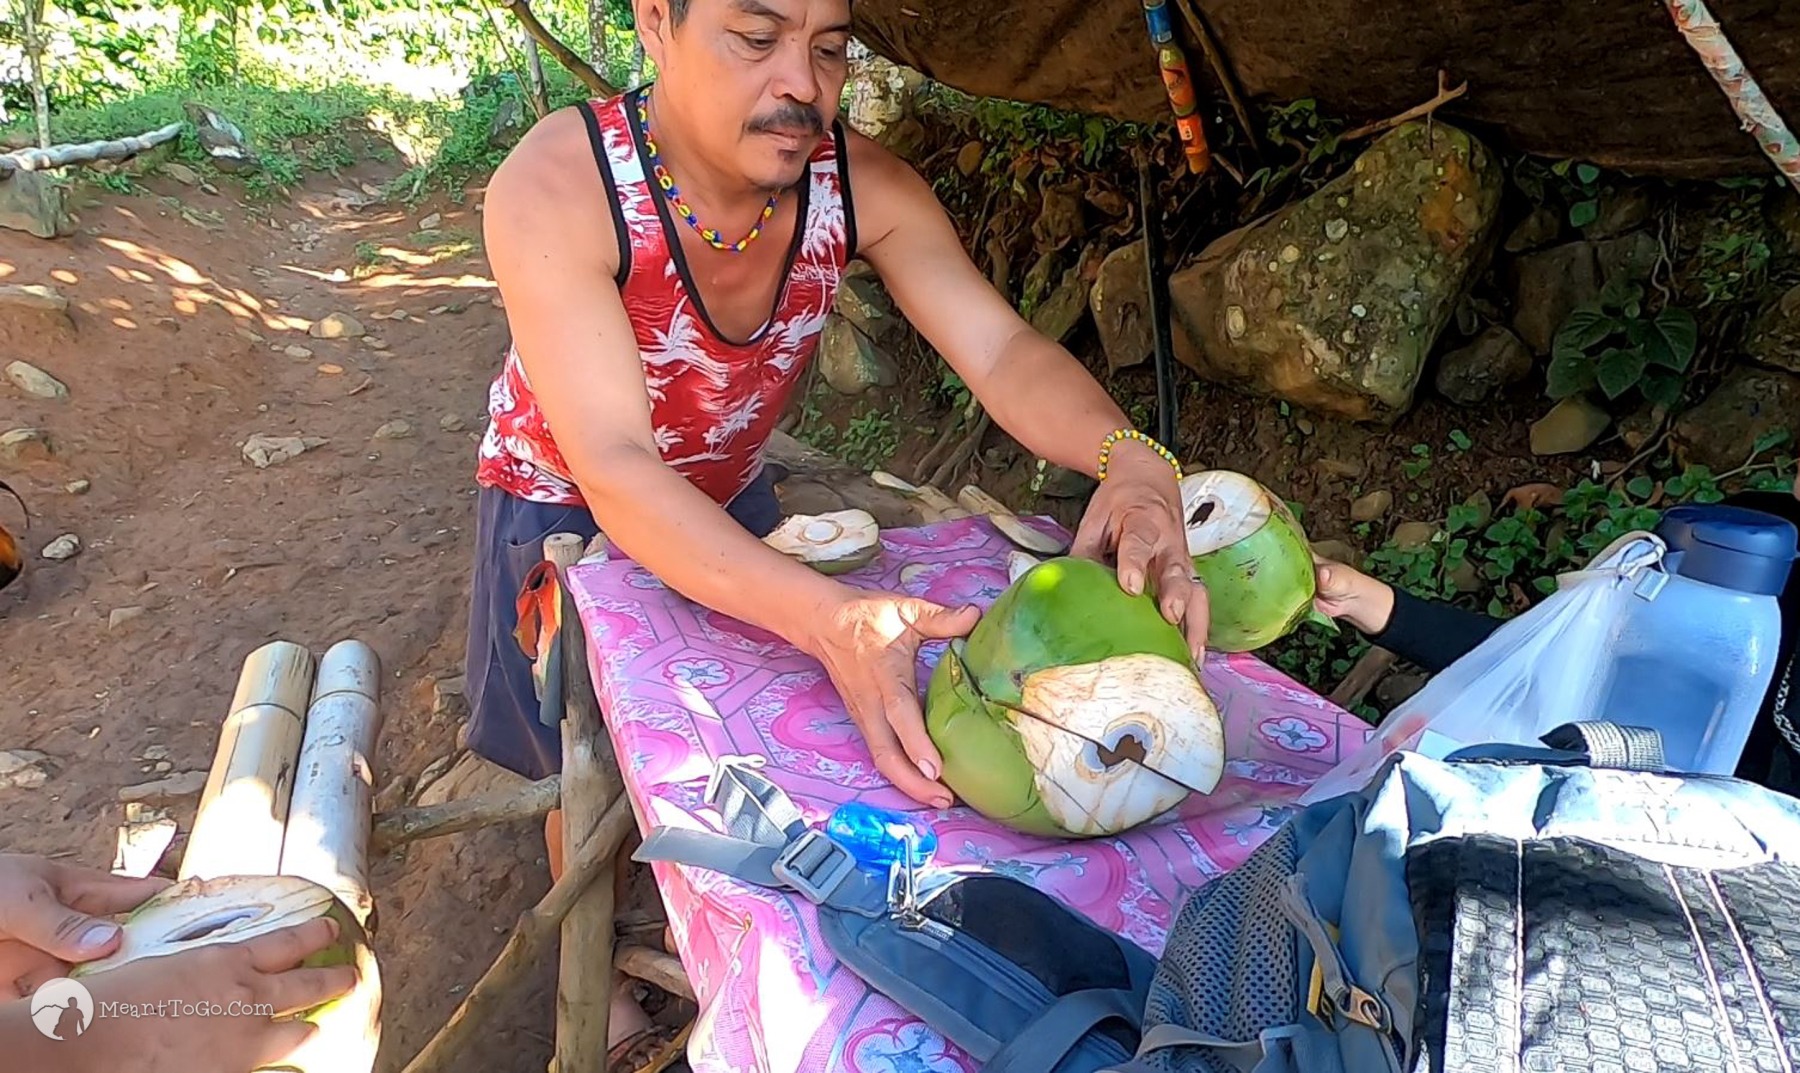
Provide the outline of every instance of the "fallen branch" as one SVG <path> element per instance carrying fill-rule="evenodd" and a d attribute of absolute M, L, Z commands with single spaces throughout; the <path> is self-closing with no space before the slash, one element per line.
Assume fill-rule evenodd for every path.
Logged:
<path fill-rule="evenodd" d="M 557 807 L 561 793 L 561 777 L 559 773 L 509 792 L 496 793 L 434 805 L 404 808 L 376 816 L 372 836 L 372 853 L 380 855 L 415 841 L 528 819 L 539 819 Z"/>
<path fill-rule="evenodd" d="M 1468 87 L 1466 83 L 1451 89 L 1447 87 L 1447 75 L 1441 70 L 1438 74 L 1438 93 L 1431 100 L 1392 117 L 1356 128 L 1340 136 L 1340 142 L 1348 142 L 1392 129 L 1418 119 L 1430 116 L 1445 105 L 1465 95 Z"/>
<path fill-rule="evenodd" d="M 1179 10 L 1197 40 L 1254 152 L 1260 157 L 1263 151 L 1260 139 L 1226 61 L 1210 29 L 1202 19 L 1191 0 L 1176 0 Z M 1244 178 L 1236 169 L 1227 167 L 1241 187 Z"/>
<path fill-rule="evenodd" d="M 671 955 L 645 946 L 633 944 L 618 944 L 613 963 L 620 973 L 656 986 L 669 993 L 691 1000 L 696 998 L 692 985 L 678 959 Z"/>
<path fill-rule="evenodd" d="M 614 97 L 619 91 L 608 83 L 594 68 L 552 34 L 535 17 L 525 0 L 505 0 L 505 6 L 520 22 L 527 33 L 586 85 L 596 97 Z"/>
<path fill-rule="evenodd" d="M 448 1020 L 404 1068 L 403 1073 L 433 1073 L 454 1068 L 460 1057 L 479 1035 L 488 1016 L 507 997 L 526 972 L 541 965 L 550 945 L 560 936 L 562 922 L 581 895 L 606 868 L 636 823 L 626 796 L 622 794 L 614 800 L 590 838 L 583 842 L 561 877 L 535 907 L 522 914 L 496 960 L 470 990 Z"/>
<path fill-rule="evenodd" d="M 1328 698 L 1340 708 L 1349 711 L 1362 702 L 1393 666 L 1397 657 L 1393 652 L 1380 647 L 1372 647 L 1359 659 Z"/>
<path fill-rule="evenodd" d="M 0 178 L 9 177 L 16 171 L 38 171 L 106 160 L 127 159 L 179 136 L 186 124 L 177 122 L 144 134 L 117 139 L 63 145 L 46 148 L 27 148 L 0 155 Z"/>

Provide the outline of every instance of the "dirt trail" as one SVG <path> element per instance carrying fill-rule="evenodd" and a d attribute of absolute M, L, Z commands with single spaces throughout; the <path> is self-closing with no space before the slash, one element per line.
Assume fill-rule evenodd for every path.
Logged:
<path fill-rule="evenodd" d="M 80 232 L 55 243 L 0 233 L 0 283 L 49 284 L 69 298 L 69 319 L 0 307 L 0 363 L 26 359 L 68 384 L 67 399 L 37 399 L 0 380 L 0 430 L 29 426 L 47 432 L 52 455 L 0 462 L 31 508 L 28 575 L 0 595 L 0 750 L 33 750 L 49 756 L 42 786 L 0 788 L 0 850 L 55 854 L 103 869 L 112 861 L 118 787 L 208 767 L 243 657 L 276 637 L 323 649 L 350 636 L 373 644 L 387 674 L 377 785 L 396 804 L 432 760 L 452 754 L 460 711 L 434 703 L 434 679 L 459 675 L 473 519 L 472 475 L 488 380 L 506 336 L 479 248 L 478 198 L 403 210 L 341 197 L 387 177 L 372 168 L 311 181 L 288 202 L 249 206 L 227 181 L 216 194 L 152 174 L 141 193 L 80 202 Z M 548 887 L 539 826 L 526 824 L 421 846 L 376 866 L 387 1007 L 383 1068 L 396 1070 L 446 1015 L 495 954 L 514 918 Z M 551 963 L 534 989 L 460 1065 L 471 1070 L 542 1070 L 549 1057 Z M 305 454 L 260 470 L 240 450 L 254 433 L 324 438 Z M 353 315 L 366 330 L 363 338 L 312 339 L 307 326 L 333 312 Z M 41 558 L 43 548 L 65 532 L 79 536 L 83 551 L 66 563 Z M 187 830 L 193 797 L 174 802 L 173 815 Z M 397 419 L 411 427 L 402 439 L 375 435 Z M 419 234 L 421 217 L 439 214 L 438 233 Z"/>

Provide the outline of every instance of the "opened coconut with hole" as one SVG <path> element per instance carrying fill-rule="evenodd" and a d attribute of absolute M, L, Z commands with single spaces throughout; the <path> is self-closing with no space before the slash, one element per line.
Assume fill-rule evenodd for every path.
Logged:
<path fill-rule="evenodd" d="M 1229 653 L 1252 652 L 1273 643 L 1309 620 L 1336 632 L 1335 622 L 1315 610 L 1316 583 L 1312 553 L 1303 528 L 1285 502 L 1249 476 L 1226 470 L 1212 470 L 1188 475 L 1180 482 L 1183 516 L 1195 577 L 1205 586 L 1209 605 L 1208 649 Z"/>
<path fill-rule="evenodd" d="M 833 575 L 849 572 L 873 562 L 881 550 L 879 525 L 872 515 L 860 509 L 847 509 L 815 515 L 796 515 L 786 519 L 764 539 L 769 546 L 823 573 Z"/>

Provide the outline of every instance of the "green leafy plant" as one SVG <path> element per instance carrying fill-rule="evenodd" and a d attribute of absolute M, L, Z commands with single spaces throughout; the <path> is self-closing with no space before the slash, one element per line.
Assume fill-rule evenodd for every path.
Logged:
<path fill-rule="evenodd" d="M 1575 308 L 1557 331 L 1548 376 L 1548 394 L 1557 400 L 1597 388 L 1609 399 L 1617 399 L 1636 388 L 1648 401 L 1670 407 L 1680 401 L 1684 374 L 1698 346 L 1698 326 L 1691 311 L 1668 304 L 1652 316 L 1646 316 L 1644 288 L 1637 283 L 1610 279 L 1598 300 Z"/>

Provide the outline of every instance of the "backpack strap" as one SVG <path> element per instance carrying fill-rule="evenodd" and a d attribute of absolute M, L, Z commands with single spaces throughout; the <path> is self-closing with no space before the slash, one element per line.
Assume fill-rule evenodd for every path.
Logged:
<path fill-rule="evenodd" d="M 1660 733 L 1652 728 L 1625 725 L 1601 721 L 1564 723 L 1541 736 L 1541 741 L 1550 748 L 1582 753 L 1592 767 L 1651 772 L 1660 772 L 1667 769 Z"/>
<path fill-rule="evenodd" d="M 1048 1006 L 982 1066 L 983 1073 L 1040 1073 L 1052 1069 L 1076 1048 L 1081 1038 L 1105 1021 L 1116 1019 L 1130 1026 L 1134 1032 L 1142 1025 L 1142 1001 L 1131 992 L 1119 989 L 1092 989 L 1069 993 Z"/>

